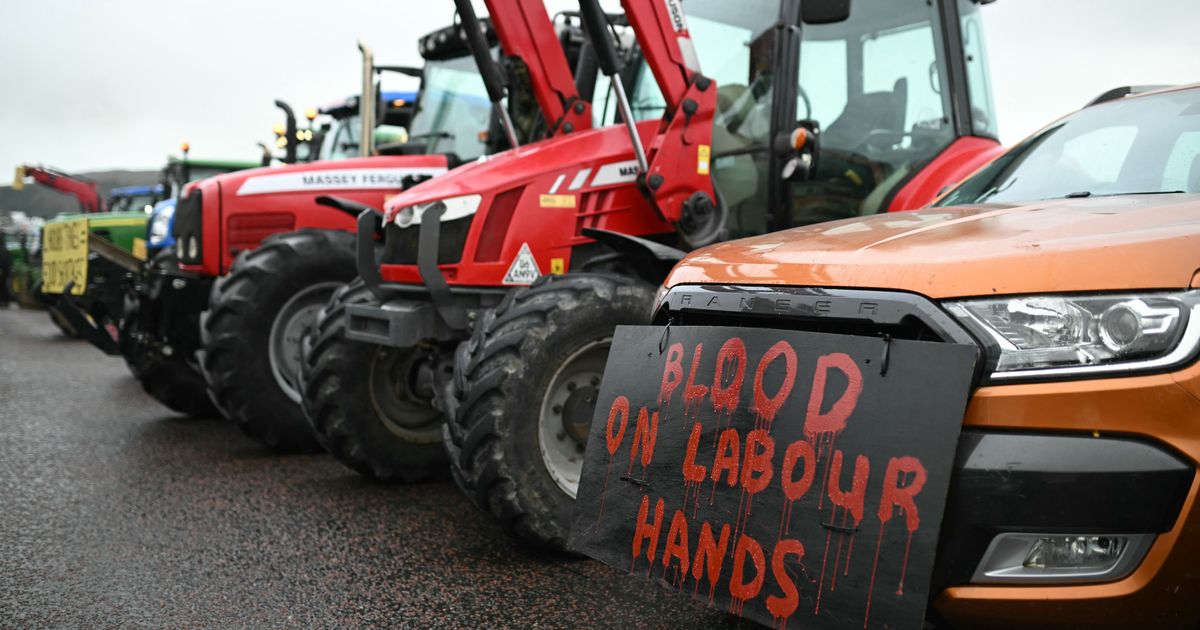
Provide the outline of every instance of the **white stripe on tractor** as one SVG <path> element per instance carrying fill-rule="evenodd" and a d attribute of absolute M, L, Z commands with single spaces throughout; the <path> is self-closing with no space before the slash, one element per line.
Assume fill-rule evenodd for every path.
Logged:
<path fill-rule="evenodd" d="M 565 174 L 560 174 L 557 178 L 552 186 L 549 191 L 550 195 L 556 194 L 565 179 Z"/>
<path fill-rule="evenodd" d="M 568 190 L 573 191 L 577 190 L 583 187 L 586 182 L 588 177 L 591 174 L 592 168 L 585 168 L 576 174 L 568 188 Z"/>
<path fill-rule="evenodd" d="M 271 193 L 300 192 L 324 190 L 400 190 L 404 188 L 405 177 L 437 176 L 447 171 L 446 167 L 412 167 L 410 168 L 372 168 L 312 170 L 250 177 L 240 186 L 236 194 L 240 196 Z"/>

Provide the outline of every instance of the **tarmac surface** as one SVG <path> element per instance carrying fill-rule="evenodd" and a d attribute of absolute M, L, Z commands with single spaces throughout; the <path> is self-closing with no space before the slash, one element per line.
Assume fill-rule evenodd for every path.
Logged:
<path fill-rule="evenodd" d="M 390 486 L 369 482 L 327 456 L 279 456 L 261 448 L 221 419 L 190 420 L 178 417 L 145 395 L 119 358 L 106 357 L 83 342 L 63 338 L 44 312 L 0 310 L 0 627 L 350 627 L 649 628 L 753 626 L 646 580 L 595 562 L 530 553 L 498 531 L 471 507 L 452 482 Z"/>

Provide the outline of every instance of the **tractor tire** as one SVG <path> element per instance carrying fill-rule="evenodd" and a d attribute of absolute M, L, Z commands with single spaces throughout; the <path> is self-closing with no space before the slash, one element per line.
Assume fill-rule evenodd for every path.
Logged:
<path fill-rule="evenodd" d="M 249 436 L 276 451 L 301 453 L 316 452 L 321 448 L 301 406 L 299 370 L 302 341 L 311 328 L 318 312 L 336 290 L 355 277 L 354 236 L 348 232 L 309 229 L 269 236 L 258 248 L 239 254 L 228 275 L 214 282 L 208 310 L 201 316 L 202 366 L 217 407 Z"/>
<path fill-rule="evenodd" d="M 511 291 L 496 308 L 484 314 L 470 340 L 459 347 L 450 391 L 456 403 L 454 416 L 447 424 L 445 442 L 455 480 L 476 506 L 499 522 L 502 528 L 536 547 L 565 552 L 589 426 L 614 329 L 617 325 L 646 323 L 656 291 L 643 281 L 616 274 L 578 274 L 542 277 L 531 286 Z"/>
<path fill-rule="evenodd" d="M 209 418 L 218 416 L 219 412 L 207 394 L 207 385 L 198 366 L 180 354 L 164 355 L 161 349 L 143 341 L 136 328 L 140 307 L 139 300 L 127 300 L 125 313 L 120 326 L 120 349 L 127 365 L 146 393 L 171 410 L 191 418 Z"/>
<path fill-rule="evenodd" d="M 320 444 L 336 458 L 357 472 L 376 480 L 409 482 L 448 476 L 447 456 L 441 443 L 444 417 L 432 404 L 432 389 L 424 395 L 417 393 L 418 371 L 436 369 L 438 364 L 436 348 L 393 348 L 352 341 L 345 337 L 345 305 L 370 303 L 375 299 L 360 279 L 336 291 L 326 307 L 318 315 L 315 330 L 306 341 L 302 373 L 304 409 Z"/>

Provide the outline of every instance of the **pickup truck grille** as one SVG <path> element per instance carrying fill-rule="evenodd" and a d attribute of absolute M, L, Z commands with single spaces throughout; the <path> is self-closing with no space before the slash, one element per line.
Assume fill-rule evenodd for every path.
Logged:
<path fill-rule="evenodd" d="M 709 285 L 683 285 L 672 289 L 655 317 L 655 322 L 664 323 L 669 320 L 676 325 L 759 327 L 864 336 L 889 336 L 896 339 L 972 344 L 977 343 L 962 327 L 930 300 L 916 294 L 888 291 L 819 288 Z"/>

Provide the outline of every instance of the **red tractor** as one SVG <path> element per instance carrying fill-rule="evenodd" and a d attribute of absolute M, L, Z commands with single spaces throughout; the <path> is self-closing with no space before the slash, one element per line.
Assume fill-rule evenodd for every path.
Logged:
<path fill-rule="evenodd" d="M 446 417 L 445 442 L 455 479 L 478 507 L 528 542 L 562 549 L 599 382 L 614 326 L 645 321 L 657 286 L 683 249 L 825 219 L 917 208 L 998 153 L 977 4 L 969 0 L 857 2 L 849 15 L 846 1 L 622 0 L 646 63 L 622 68 L 596 1 L 583 0 L 585 24 L 626 124 L 542 140 L 457 170 L 398 195 L 386 205 L 382 257 L 374 259 L 376 219 L 370 212 L 360 216 L 359 271 L 364 283 L 339 292 L 317 322 L 317 333 L 304 361 L 305 409 L 334 455 L 366 474 L 385 479 L 420 478 L 437 460 L 436 428 Z M 500 33 L 519 16 L 487 3 Z M 464 23 L 470 24 L 470 2 L 458 1 Z M 647 98 L 652 82 L 661 90 L 661 99 Z M 662 119 L 634 123 L 649 111 Z M 639 96 L 627 99 L 625 83 Z"/>
<path fill-rule="evenodd" d="M 297 375 L 301 340 L 334 290 L 356 276 L 354 232 L 355 217 L 317 199 L 320 194 L 339 194 L 353 203 L 381 206 L 387 198 L 422 181 L 501 149 L 525 131 L 502 134 L 458 25 L 426 35 L 419 43 L 425 66 L 409 142 L 389 148 L 389 155 L 376 155 L 371 145 L 374 97 L 361 100 L 362 131 L 335 142 L 358 144 L 363 157 L 241 171 L 192 183 L 184 193 L 175 214 L 178 268 L 163 268 L 177 300 L 162 300 L 159 307 L 177 322 L 156 328 L 169 331 L 159 346 L 185 361 L 198 354 L 209 392 L 219 409 L 251 436 L 278 450 L 306 452 L 319 448 L 301 408 Z M 576 97 L 574 86 L 548 86 L 535 79 L 528 88 L 515 89 L 512 104 L 495 109 L 502 119 L 511 115 L 535 127 L 539 107 L 552 135 L 591 126 L 589 105 Z M 556 50 L 565 77 L 572 77 L 556 31 L 551 29 L 546 45 Z M 477 34 L 489 58 L 494 52 L 494 36 L 485 25 Z M 584 37 L 577 29 L 566 29 L 562 42 L 578 48 Z M 364 68 L 364 95 L 374 92 L 374 68 Z M 363 246 L 369 254 L 376 245 Z"/>

